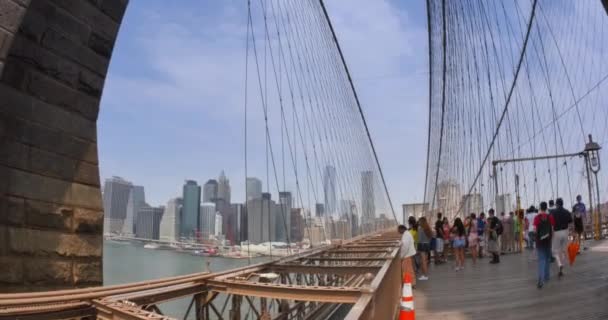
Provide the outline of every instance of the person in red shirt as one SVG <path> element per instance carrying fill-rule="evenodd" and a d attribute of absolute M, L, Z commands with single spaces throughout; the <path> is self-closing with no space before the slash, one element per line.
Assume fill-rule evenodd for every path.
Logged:
<path fill-rule="evenodd" d="M 533 223 L 536 234 L 536 240 L 538 260 L 538 281 L 537 286 L 540 290 L 546 282 L 549 281 L 550 276 L 551 252 L 551 247 L 554 225 L 555 227 L 555 221 L 553 217 L 547 213 L 547 202 L 540 202 L 540 212 L 534 219 Z"/>

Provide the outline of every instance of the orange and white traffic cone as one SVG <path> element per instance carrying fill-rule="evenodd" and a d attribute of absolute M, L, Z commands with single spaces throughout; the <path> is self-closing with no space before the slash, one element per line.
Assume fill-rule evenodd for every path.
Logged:
<path fill-rule="evenodd" d="M 402 292 L 402 297 L 400 305 L 400 313 L 399 320 L 414 320 L 415 318 L 414 303 L 412 291 L 411 279 L 411 275 L 407 272 L 404 276 Z"/>

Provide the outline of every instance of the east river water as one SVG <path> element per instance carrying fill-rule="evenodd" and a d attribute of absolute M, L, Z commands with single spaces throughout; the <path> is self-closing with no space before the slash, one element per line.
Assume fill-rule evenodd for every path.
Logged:
<path fill-rule="evenodd" d="M 194 256 L 186 253 L 169 250 L 148 249 L 144 248 L 143 244 L 126 242 L 104 241 L 103 256 L 104 285 L 108 285 L 128 283 L 194 273 L 207 270 L 207 262 L 210 262 L 209 268 L 213 273 L 248 265 L 248 259 L 235 259 L 219 257 L 208 257 Z M 159 307 L 166 315 L 182 319 L 191 297 L 187 299 L 182 299 L 163 304 Z M 255 258 L 250 260 L 252 264 L 267 261 L 267 258 Z"/>

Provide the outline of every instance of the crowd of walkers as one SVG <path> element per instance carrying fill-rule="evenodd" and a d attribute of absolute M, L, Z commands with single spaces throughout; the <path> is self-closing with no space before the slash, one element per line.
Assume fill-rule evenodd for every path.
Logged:
<path fill-rule="evenodd" d="M 583 247 L 582 241 L 586 216 L 586 208 L 579 195 L 571 212 L 564 208 L 564 204 L 561 198 L 547 202 L 540 202 L 538 210 L 534 205 L 527 209 L 525 215 L 523 210 L 508 213 L 501 212 L 498 218 L 494 209 L 488 210 L 487 215 L 483 212 L 478 214 L 472 213 L 463 219 L 457 217 L 451 222 L 439 212 L 432 228 L 426 217 L 416 218 L 412 216 L 408 217 L 407 226 L 401 224 L 398 229 L 402 236 L 401 245 L 402 271 L 411 274 L 413 280 L 425 281 L 429 279 L 429 264 L 434 263 L 438 265 L 446 263 L 449 253 L 453 256 L 455 272 L 465 269 L 465 251 L 470 255 L 473 267 L 477 264 L 479 258 L 490 257 L 490 264 L 499 264 L 501 255 L 522 252 L 524 248 L 536 251 L 538 266 L 538 278 L 537 287 L 541 289 L 550 277 L 550 265 L 555 262 L 559 278 L 564 275 L 563 268 L 567 260 L 567 247 L 571 239 Z"/>

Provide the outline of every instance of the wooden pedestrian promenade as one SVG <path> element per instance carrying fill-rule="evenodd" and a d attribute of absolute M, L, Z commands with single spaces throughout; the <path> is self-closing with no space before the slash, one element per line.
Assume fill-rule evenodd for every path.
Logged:
<path fill-rule="evenodd" d="M 561 279 L 557 279 L 557 267 L 552 263 L 551 280 L 540 290 L 536 288 L 537 267 L 535 257 L 529 250 L 522 254 L 501 255 L 501 263 L 497 265 L 489 264 L 489 258 L 479 260 L 475 267 L 468 258 L 464 271 L 454 271 L 452 263 L 431 267 L 430 281 L 419 281 L 414 292 L 416 320 L 438 320 L 447 319 L 452 320 L 523 319 L 582 319 L 608 319 L 608 240 L 598 242 L 590 242 L 590 249 L 578 256 L 573 267 L 566 266 L 564 270 L 565 276 Z"/>

